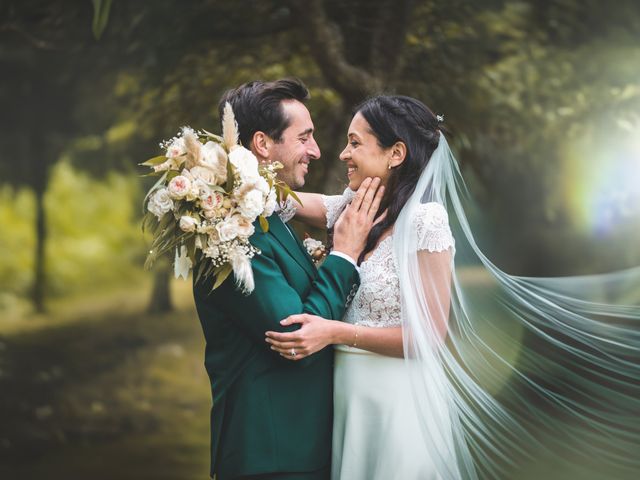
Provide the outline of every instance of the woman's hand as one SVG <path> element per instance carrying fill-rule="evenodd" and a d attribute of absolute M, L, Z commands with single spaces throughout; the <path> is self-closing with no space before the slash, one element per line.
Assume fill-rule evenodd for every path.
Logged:
<path fill-rule="evenodd" d="M 265 341 L 271 345 L 271 349 L 277 351 L 282 356 L 290 360 L 296 361 L 311 355 L 319 351 L 328 345 L 334 343 L 335 333 L 343 326 L 342 322 L 332 320 L 328 320 L 317 316 L 306 314 L 297 314 L 288 317 L 280 322 L 284 326 L 295 324 L 302 324 L 301 328 L 294 332 L 282 333 L 270 331 L 266 332 L 266 337 Z"/>

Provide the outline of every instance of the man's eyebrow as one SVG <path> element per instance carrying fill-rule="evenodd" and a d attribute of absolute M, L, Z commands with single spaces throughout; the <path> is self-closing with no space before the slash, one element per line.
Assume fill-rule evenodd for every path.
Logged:
<path fill-rule="evenodd" d="M 313 128 L 309 128 L 298 134 L 298 136 L 303 136 L 311 134 L 314 131 Z"/>

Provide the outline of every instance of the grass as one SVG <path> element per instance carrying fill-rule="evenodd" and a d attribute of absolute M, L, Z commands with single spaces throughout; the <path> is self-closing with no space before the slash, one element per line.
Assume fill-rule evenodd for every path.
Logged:
<path fill-rule="evenodd" d="M 175 312 L 161 316 L 144 314 L 149 289 L 147 285 L 54 304 L 50 315 L 27 318 L 8 317 L 0 322 L 0 479 L 49 479 L 200 479 L 208 477 L 209 459 L 209 384 L 203 365 L 203 338 L 191 299 L 190 282 L 173 284 L 177 308 Z"/>

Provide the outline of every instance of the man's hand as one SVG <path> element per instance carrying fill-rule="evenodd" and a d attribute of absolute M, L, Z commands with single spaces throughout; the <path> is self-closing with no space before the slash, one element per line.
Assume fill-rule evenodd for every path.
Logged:
<path fill-rule="evenodd" d="M 331 320 L 327 320 L 321 317 L 307 314 L 297 314 L 288 317 L 280 322 L 283 325 L 291 325 L 297 323 L 303 325 L 300 329 L 294 332 L 282 333 L 270 331 L 266 332 L 266 337 L 265 341 L 271 345 L 271 349 L 276 351 L 289 360 L 299 360 L 320 351 L 328 345 L 334 343 L 335 334 L 343 327 L 342 322 Z"/>
<path fill-rule="evenodd" d="M 362 183 L 351 203 L 344 210 L 334 226 L 333 249 L 347 255 L 356 260 L 364 249 L 369 232 L 374 224 L 381 220 L 382 216 L 374 223 L 374 219 L 380 205 L 384 191 L 384 186 L 380 185 L 380 179 L 376 177 L 372 179 L 368 177 Z"/>

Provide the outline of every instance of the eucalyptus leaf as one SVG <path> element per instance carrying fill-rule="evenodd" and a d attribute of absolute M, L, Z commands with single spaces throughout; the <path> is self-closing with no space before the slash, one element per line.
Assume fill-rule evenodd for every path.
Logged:
<path fill-rule="evenodd" d="M 269 230 L 269 224 L 266 218 L 262 215 L 260 216 L 259 217 L 259 222 L 262 229 L 264 233 L 267 233 Z"/>
<path fill-rule="evenodd" d="M 167 157 L 163 155 L 162 155 L 151 158 L 144 162 L 139 164 L 139 165 L 144 166 L 154 166 L 159 165 L 167 161 Z"/>
<path fill-rule="evenodd" d="M 216 275 L 216 280 L 212 288 L 212 290 L 214 290 L 220 286 L 228 277 L 232 272 L 233 270 L 230 264 L 225 264 L 222 268 L 220 272 Z"/>

